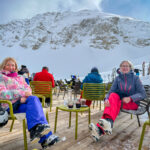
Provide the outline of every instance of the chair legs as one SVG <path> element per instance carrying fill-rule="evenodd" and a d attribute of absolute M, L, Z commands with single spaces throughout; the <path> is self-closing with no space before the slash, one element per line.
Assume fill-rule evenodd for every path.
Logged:
<path fill-rule="evenodd" d="M 78 112 L 76 112 L 76 120 L 75 125 L 76 123 L 75 128 L 75 140 L 77 140 L 77 136 L 78 128 Z"/>
<path fill-rule="evenodd" d="M 48 111 L 46 111 L 46 118 L 48 123 L 50 123 L 49 120 Z"/>
<path fill-rule="evenodd" d="M 11 124 L 10 131 L 11 133 L 12 131 L 15 119 L 13 119 Z"/>
<path fill-rule="evenodd" d="M 100 107 L 99 105 L 101 111 L 101 99 L 100 101 Z"/>
<path fill-rule="evenodd" d="M 23 129 L 24 141 L 24 150 L 28 150 L 27 144 L 27 140 L 26 129 L 26 122 L 24 118 L 23 120 Z"/>
<path fill-rule="evenodd" d="M 28 150 L 27 144 L 27 140 L 26 129 L 26 122 L 24 118 L 22 124 L 23 122 L 23 129 L 24 143 L 24 150 Z M 12 132 L 13 127 L 15 119 L 13 120 L 12 121 L 10 129 L 10 132 Z"/>
<path fill-rule="evenodd" d="M 149 125 L 150 127 L 150 121 L 149 120 L 145 122 L 143 126 L 141 136 L 138 150 L 141 150 L 143 142 L 145 132 L 146 126 L 147 125 Z"/>
<path fill-rule="evenodd" d="M 133 115 L 131 113 L 131 119 L 133 119 Z"/>
<path fill-rule="evenodd" d="M 141 126 L 139 118 L 138 114 L 137 116 L 136 114 L 139 126 L 140 127 Z"/>
<path fill-rule="evenodd" d="M 56 107 L 56 111 L 55 120 L 54 133 L 56 133 L 57 124 L 58 112 L 58 107 Z"/>
<path fill-rule="evenodd" d="M 95 101 L 94 99 L 93 104 L 93 108 L 94 110 Z"/>
<path fill-rule="evenodd" d="M 99 108 L 101 111 L 101 100 L 94 100 L 93 103 L 93 110 L 96 102 L 97 107 L 98 105 L 98 101 L 99 103 Z"/>
<path fill-rule="evenodd" d="M 50 99 L 50 113 L 52 110 L 52 105 L 53 101 L 52 100 L 52 96 Z"/>

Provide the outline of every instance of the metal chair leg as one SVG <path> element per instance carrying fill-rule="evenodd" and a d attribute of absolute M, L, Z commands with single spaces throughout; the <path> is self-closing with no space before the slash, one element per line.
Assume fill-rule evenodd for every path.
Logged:
<path fill-rule="evenodd" d="M 69 114 L 69 129 L 71 126 L 71 111 Z"/>
<path fill-rule="evenodd" d="M 150 113 L 148 109 L 147 114 L 148 112 L 149 123 L 150 121 Z"/>
<path fill-rule="evenodd" d="M 46 118 L 48 123 L 50 123 L 49 120 L 48 111 L 46 111 Z"/>
<path fill-rule="evenodd" d="M 140 127 L 141 126 L 139 118 L 138 114 L 137 116 L 136 114 L 139 126 Z"/>
<path fill-rule="evenodd" d="M 76 120 L 75 133 L 75 139 L 77 139 L 78 126 L 78 112 L 76 112 Z"/>
<path fill-rule="evenodd" d="M 101 109 L 101 99 L 100 101 L 100 111 Z"/>
<path fill-rule="evenodd" d="M 53 102 L 51 98 L 50 103 L 50 113 L 52 109 L 52 104 Z"/>
<path fill-rule="evenodd" d="M 91 121 L 91 115 L 90 106 L 89 108 L 89 112 L 88 110 L 89 114 L 89 122 L 88 122 L 90 125 Z"/>
<path fill-rule="evenodd" d="M 149 125 L 150 127 L 150 123 L 149 120 L 145 122 L 143 126 L 141 136 L 138 150 L 141 150 L 143 142 L 145 132 L 146 126 L 147 125 Z"/>
<path fill-rule="evenodd" d="M 94 99 L 93 104 L 93 108 L 94 110 L 95 101 Z"/>
<path fill-rule="evenodd" d="M 58 110 L 58 107 L 56 107 L 56 111 L 55 122 L 54 133 L 56 133 L 57 123 Z"/>
<path fill-rule="evenodd" d="M 13 119 L 11 124 L 10 131 L 11 133 L 12 131 L 15 119 Z"/>
<path fill-rule="evenodd" d="M 24 141 L 24 149 L 27 150 L 28 150 L 27 144 L 27 140 L 26 129 L 26 122 L 24 118 L 23 123 L 23 129 Z"/>

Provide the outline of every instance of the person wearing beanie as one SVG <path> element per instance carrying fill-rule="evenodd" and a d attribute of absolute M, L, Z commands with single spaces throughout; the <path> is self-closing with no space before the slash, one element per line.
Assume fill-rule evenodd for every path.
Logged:
<path fill-rule="evenodd" d="M 99 73 L 98 68 L 94 67 L 91 69 L 91 73 L 88 74 L 83 80 L 81 87 L 82 90 L 83 88 L 83 84 L 86 83 L 102 83 L 103 81 L 103 79 L 102 79 L 100 74 Z M 88 100 L 86 100 L 86 105 L 90 107 L 90 106 L 92 102 L 93 101 Z M 82 92 L 80 97 L 81 99 L 82 97 Z"/>
<path fill-rule="evenodd" d="M 95 72 L 99 73 L 98 69 L 95 67 L 94 66 L 91 70 L 91 73 Z"/>

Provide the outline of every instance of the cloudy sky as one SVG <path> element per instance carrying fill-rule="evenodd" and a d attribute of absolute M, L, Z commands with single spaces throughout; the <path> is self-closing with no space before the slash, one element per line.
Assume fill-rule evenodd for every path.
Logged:
<path fill-rule="evenodd" d="M 19 19 L 30 18 L 37 14 L 42 13 L 54 11 L 77 11 L 83 9 L 88 9 L 97 10 L 109 13 L 112 13 L 124 16 L 127 16 L 139 19 L 145 21 L 149 21 L 150 23 L 150 0 L 0 0 L 0 24 L 6 23 L 14 19 Z"/>

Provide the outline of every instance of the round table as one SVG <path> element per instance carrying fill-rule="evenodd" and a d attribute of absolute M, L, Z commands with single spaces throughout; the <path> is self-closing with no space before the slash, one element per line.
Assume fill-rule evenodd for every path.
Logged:
<path fill-rule="evenodd" d="M 74 108 L 68 108 L 67 106 L 63 105 L 59 106 L 57 106 L 56 109 L 55 122 L 54 129 L 54 133 L 56 133 L 57 123 L 58 114 L 58 110 L 66 111 L 70 113 L 69 116 L 69 127 L 71 127 L 71 113 L 74 112 L 76 113 L 76 117 L 75 128 L 75 139 L 77 139 L 78 124 L 78 112 L 83 112 L 88 111 L 89 113 L 89 118 L 88 122 L 90 125 L 91 120 L 90 107 L 86 107 Z"/>

